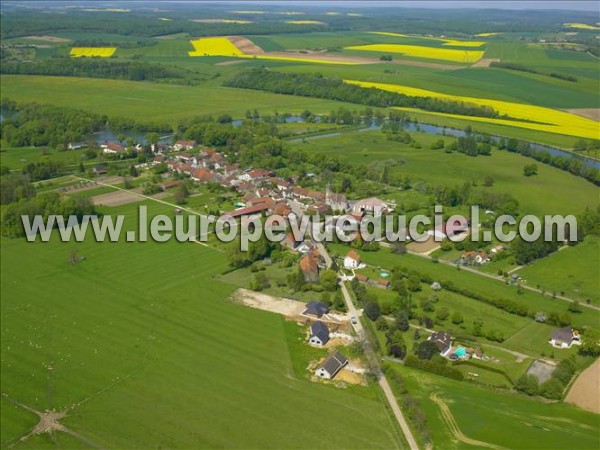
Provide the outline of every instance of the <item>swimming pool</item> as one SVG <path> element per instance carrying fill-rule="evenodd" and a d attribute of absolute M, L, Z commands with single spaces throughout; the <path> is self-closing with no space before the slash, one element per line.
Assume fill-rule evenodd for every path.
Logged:
<path fill-rule="evenodd" d="M 390 275 L 386 272 L 381 272 L 380 275 L 382 278 L 386 278 Z"/>
<path fill-rule="evenodd" d="M 464 357 L 466 354 L 466 349 L 462 347 L 458 347 L 454 353 L 460 358 Z"/>

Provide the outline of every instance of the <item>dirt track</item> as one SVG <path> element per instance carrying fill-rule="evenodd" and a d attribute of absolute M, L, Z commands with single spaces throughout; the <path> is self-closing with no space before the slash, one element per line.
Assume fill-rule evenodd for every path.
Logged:
<path fill-rule="evenodd" d="M 579 375 L 571 387 L 566 397 L 565 401 L 573 404 L 581 408 L 595 413 L 600 414 L 600 357 L 594 363 Z"/>
<path fill-rule="evenodd" d="M 231 42 L 241 51 L 246 54 L 256 55 L 260 55 L 265 53 L 262 48 L 261 48 L 255 44 L 250 40 L 244 37 L 240 36 L 231 36 L 227 38 Z"/>
<path fill-rule="evenodd" d="M 489 448 L 498 450 L 504 448 L 490 443 L 469 438 L 463 434 L 446 403 L 434 393 L 429 396 L 433 402 L 437 404 L 441 411 L 442 417 L 449 427 L 454 437 L 459 441 L 465 444 L 477 447 Z"/>
<path fill-rule="evenodd" d="M 471 66 L 471 67 L 476 68 L 488 68 L 492 62 L 500 62 L 500 59 L 496 58 L 482 58 Z"/>
<path fill-rule="evenodd" d="M 59 43 L 69 42 L 72 40 L 70 39 L 51 36 L 41 36 L 33 35 L 31 36 L 26 36 L 25 39 L 36 40 L 52 42 Z"/>

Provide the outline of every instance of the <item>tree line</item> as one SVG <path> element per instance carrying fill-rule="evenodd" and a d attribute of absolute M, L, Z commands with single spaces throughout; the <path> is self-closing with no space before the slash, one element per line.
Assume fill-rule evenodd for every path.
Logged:
<path fill-rule="evenodd" d="M 98 78 L 117 79 L 135 81 L 159 81 L 167 83 L 193 85 L 206 80 L 208 78 L 198 73 L 179 67 L 139 61 L 127 61 L 99 58 L 80 58 L 59 57 L 27 62 L 2 60 L 0 66 L 0 73 L 5 74 L 64 76 Z"/>

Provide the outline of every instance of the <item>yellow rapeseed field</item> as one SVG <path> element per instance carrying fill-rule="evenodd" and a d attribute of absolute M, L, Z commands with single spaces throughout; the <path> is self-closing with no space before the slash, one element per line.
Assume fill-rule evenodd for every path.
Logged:
<path fill-rule="evenodd" d="M 482 33 L 476 34 L 473 36 L 480 37 L 488 37 L 497 35 L 502 33 L 496 32 L 485 32 L 487 33 Z"/>
<path fill-rule="evenodd" d="M 212 37 L 210 38 L 201 38 L 190 41 L 194 48 L 194 51 L 188 52 L 189 56 L 238 56 L 245 55 L 234 44 L 224 37 Z"/>
<path fill-rule="evenodd" d="M 260 55 L 250 55 L 244 54 L 237 57 L 244 58 L 251 58 L 267 60 L 285 61 L 294 62 L 303 62 L 323 64 L 348 65 L 359 65 L 363 63 L 357 62 L 346 61 L 338 60 L 316 59 L 292 56 L 288 57 L 286 56 L 258 54 Z"/>
<path fill-rule="evenodd" d="M 345 49 L 352 50 L 367 51 L 385 53 L 399 53 L 407 56 L 428 59 L 432 59 L 462 63 L 474 63 L 483 57 L 485 51 L 462 50 L 410 45 L 386 44 L 369 44 L 364 45 L 344 47 Z"/>
<path fill-rule="evenodd" d="M 437 98 L 465 102 L 493 108 L 500 114 L 505 114 L 515 119 L 527 120 L 532 122 L 507 119 L 465 116 L 453 114 L 426 112 L 430 114 L 460 118 L 476 121 L 517 127 L 585 138 L 600 139 L 600 129 L 595 121 L 560 110 L 532 105 L 481 98 L 451 95 L 423 89 L 399 85 L 358 81 L 352 80 L 344 80 L 348 83 L 356 84 L 362 87 L 381 89 L 413 96 Z M 408 108 L 400 108 L 409 111 L 414 109 Z"/>
<path fill-rule="evenodd" d="M 413 36 L 402 34 L 390 32 L 368 32 L 374 34 L 397 37 L 418 39 L 429 40 L 440 42 L 442 42 L 444 46 L 476 47 L 481 47 L 487 43 L 483 41 L 469 41 L 454 39 L 441 38 L 437 38 L 425 36 Z M 476 36 L 482 36 L 481 34 Z"/>
<path fill-rule="evenodd" d="M 286 21 L 286 23 L 291 24 L 308 25 L 313 24 L 322 25 L 326 25 L 323 22 L 314 20 L 294 20 L 290 21 Z"/>
<path fill-rule="evenodd" d="M 116 52 L 116 47 L 73 47 L 70 52 L 70 57 L 110 57 Z"/>
<path fill-rule="evenodd" d="M 582 23 L 564 23 L 563 25 L 566 27 L 578 29 L 591 30 L 600 30 L 600 27 Z"/>

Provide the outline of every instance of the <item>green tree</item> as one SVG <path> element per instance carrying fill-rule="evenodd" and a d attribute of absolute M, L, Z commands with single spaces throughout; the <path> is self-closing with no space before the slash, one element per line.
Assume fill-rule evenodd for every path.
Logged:
<path fill-rule="evenodd" d="M 537 378 L 532 375 L 528 375 L 524 374 L 516 381 L 515 386 L 516 389 L 527 394 L 531 396 L 536 395 L 539 391 L 539 387 Z"/>
<path fill-rule="evenodd" d="M 336 290 L 337 286 L 337 274 L 333 270 L 327 269 L 321 273 L 320 278 L 320 283 L 324 290 L 332 292 Z"/>
<path fill-rule="evenodd" d="M 425 341 L 420 342 L 417 347 L 416 352 L 417 357 L 422 360 L 430 360 L 434 355 L 439 353 L 439 350 L 437 346 L 434 342 L 427 340 L 423 340 Z"/>
<path fill-rule="evenodd" d="M 364 312 L 371 321 L 375 321 L 379 319 L 381 316 L 381 311 L 378 303 L 374 302 L 369 302 L 365 304 L 364 308 Z"/>

